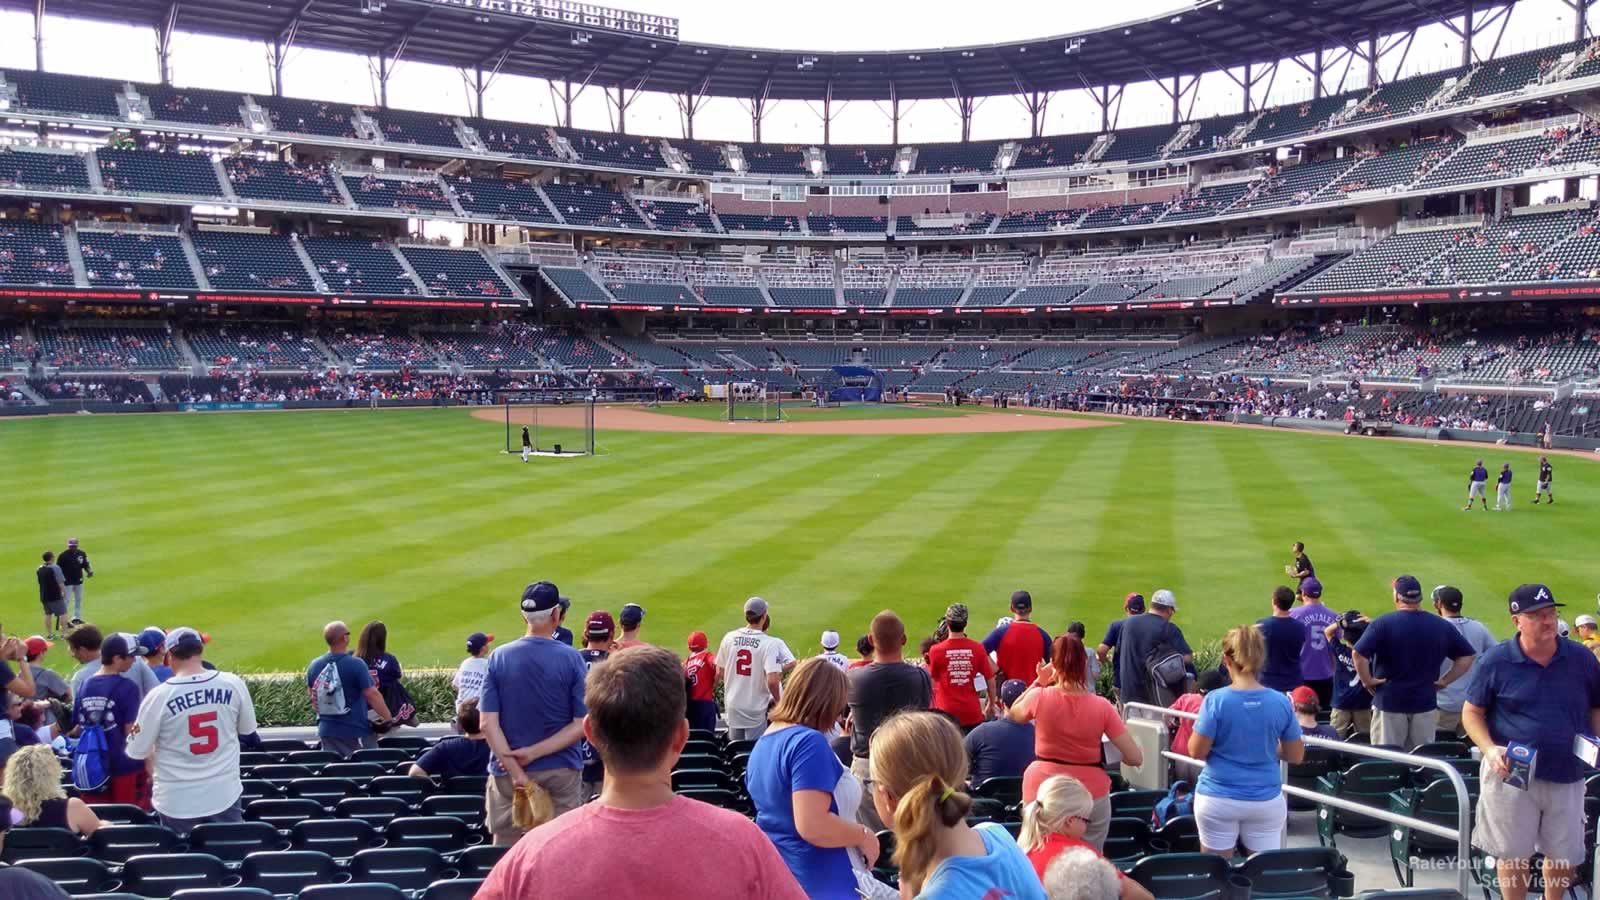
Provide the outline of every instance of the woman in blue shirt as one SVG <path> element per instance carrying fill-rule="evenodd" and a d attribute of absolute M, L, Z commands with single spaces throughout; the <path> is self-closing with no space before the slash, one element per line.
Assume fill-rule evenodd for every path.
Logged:
<path fill-rule="evenodd" d="M 1027 857 L 1002 825 L 989 822 L 973 828 L 965 822 L 973 800 L 959 789 L 967 777 L 967 762 L 959 729 L 951 719 L 937 712 L 898 712 L 873 732 L 870 747 L 871 786 L 876 810 L 885 822 L 891 822 L 896 841 L 895 861 L 900 869 L 901 896 L 926 900 L 987 900 L 998 896 L 1014 900 L 1046 900 L 1045 890 Z"/>
<path fill-rule="evenodd" d="M 1256 677 L 1266 658 L 1266 644 L 1260 626 L 1237 626 L 1222 639 L 1223 662 L 1231 678 L 1231 686 L 1206 694 L 1189 743 L 1189 756 L 1206 761 L 1196 788 L 1195 812 L 1202 846 L 1206 851 L 1230 857 L 1241 840 L 1249 852 L 1279 848 L 1287 811 L 1278 762 L 1300 763 L 1304 756 L 1302 733 L 1287 695 L 1263 687 Z"/>
<path fill-rule="evenodd" d="M 803 661 L 788 679 L 781 700 L 769 715 L 770 725 L 754 746 L 746 771 L 747 790 L 757 810 L 756 824 L 766 833 L 807 895 L 815 900 L 854 900 L 858 897 L 856 868 L 867 871 L 875 862 L 880 848 L 876 834 L 856 821 L 856 812 L 862 797 L 862 786 L 833 753 L 827 734 L 848 704 L 848 683 L 844 672 L 825 658 L 815 657 Z"/>

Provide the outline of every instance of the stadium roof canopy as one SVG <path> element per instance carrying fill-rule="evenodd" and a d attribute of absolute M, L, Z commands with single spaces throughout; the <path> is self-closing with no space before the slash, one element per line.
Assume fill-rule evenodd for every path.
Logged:
<path fill-rule="evenodd" d="M 634 15 L 626 24 L 584 11 L 585 4 L 549 0 L 0 0 L 0 7 L 108 22 L 328 49 L 597 86 L 700 96 L 843 101 L 974 97 L 1095 88 L 1199 74 L 1341 48 L 1356 49 L 1370 40 L 1462 15 L 1474 7 L 1473 0 L 1200 0 L 1181 10 L 1104 29 L 1003 44 L 921 50 L 833 52 L 738 47 L 678 41 L 676 20 Z"/>

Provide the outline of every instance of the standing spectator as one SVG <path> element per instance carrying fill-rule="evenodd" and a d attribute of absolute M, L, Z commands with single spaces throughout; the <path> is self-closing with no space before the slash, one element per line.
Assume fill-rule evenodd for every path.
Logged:
<path fill-rule="evenodd" d="M 982 640 L 986 652 L 994 654 L 999 672 L 998 678 L 1003 680 L 1012 678 L 1030 680 L 1039 663 L 1047 659 L 1050 652 L 1051 639 L 1043 629 L 1029 620 L 1034 606 L 1031 595 L 1026 589 L 1013 592 L 1010 600 L 1011 620 L 1003 621 Z"/>
<path fill-rule="evenodd" d="M 58 562 L 64 577 L 65 593 L 72 603 L 71 621 L 82 622 L 84 594 L 84 582 L 86 578 L 92 578 L 94 574 L 86 553 L 80 548 L 78 538 L 69 538 L 66 549 L 59 555 Z"/>
<path fill-rule="evenodd" d="M 687 717 L 692 730 L 715 733 L 719 713 L 715 697 L 718 670 L 715 658 L 708 650 L 708 637 L 703 631 L 695 631 L 688 636 L 687 643 L 690 654 L 684 663 L 684 672 L 688 694 Z"/>
<path fill-rule="evenodd" d="M 154 782 L 153 804 L 164 825 L 184 837 L 197 825 L 208 822 L 242 822 L 242 784 L 240 774 L 240 737 L 255 733 L 257 726 L 254 706 L 247 685 L 234 674 L 204 668 L 201 663 L 204 641 L 197 630 L 180 626 L 167 636 L 165 649 L 173 664 L 173 676 L 144 698 L 127 754 L 132 759 L 149 760 Z"/>
<path fill-rule="evenodd" d="M 159 682 L 164 682 L 173 676 L 173 669 L 166 665 L 166 655 L 165 644 L 167 636 L 165 631 L 152 625 L 139 632 L 139 642 L 144 651 L 143 660 Z"/>
<path fill-rule="evenodd" d="M 1302 685 L 1289 692 L 1297 721 L 1301 728 L 1303 736 L 1312 736 L 1336 741 L 1343 740 L 1338 732 L 1329 724 L 1319 722 L 1317 718 L 1320 707 L 1315 691 L 1307 685 Z"/>
<path fill-rule="evenodd" d="M 982 723 L 966 735 L 963 742 L 969 758 L 971 783 L 975 787 L 991 777 L 1021 777 L 1034 758 L 1035 744 L 1035 726 L 1033 722 L 1016 722 L 1007 713 L 1027 689 L 1027 683 L 1019 679 L 1009 679 L 1000 686 L 996 719 Z"/>
<path fill-rule="evenodd" d="M 563 895 L 628 900 L 802 900 L 806 897 L 772 844 L 752 821 L 739 814 L 673 793 L 670 772 L 688 739 L 688 724 L 682 713 L 686 702 L 685 683 L 677 657 L 665 649 L 647 646 L 620 653 L 595 669 L 580 707 L 588 712 L 581 727 L 599 752 L 609 775 L 598 800 L 531 830 L 498 862 L 476 895 L 479 900 L 513 900 L 547 894 L 550 885 L 561 884 Z M 614 858 L 623 849 L 635 871 L 650 876 L 619 878 L 613 867 L 573 863 Z M 504 646 L 491 657 L 492 664 L 509 649 Z M 707 873 L 707 860 L 715 860 L 715 873 Z"/>
<path fill-rule="evenodd" d="M 494 635 L 482 632 L 473 632 L 466 640 L 467 657 L 460 663 L 453 678 L 453 686 L 456 693 L 454 706 L 458 710 L 467 702 L 481 697 L 483 684 L 487 671 L 489 649 L 494 640 Z"/>
<path fill-rule="evenodd" d="M 58 757 L 48 745 L 37 744 L 21 749 L 10 758 L 5 767 L 2 795 L 11 801 L 21 816 L 20 825 L 42 828 L 62 828 L 81 835 L 90 835 L 103 824 L 83 800 L 77 797 L 68 797 L 62 785 L 62 768 Z"/>
<path fill-rule="evenodd" d="M 584 663 L 586 680 L 594 667 L 608 658 L 614 645 L 615 624 L 609 612 L 602 610 L 592 612 L 586 619 L 584 633 L 585 647 L 579 651 Z M 582 763 L 582 800 L 586 803 L 599 793 L 604 777 L 603 766 L 592 744 L 585 739 L 580 741 L 578 746 Z"/>
<path fill-rule="evenodd" d="M 1438 615 L 1447 623 L 1454 626 L 1472 649 L 1475 662 L 1498 642 L 1483 623 L 1463 615 L 1464 598 L 1460 590 L 1454 586 L 1442 585 L 1434 589 L 1431 596 Z M 1436 701 L 1439 712 L 1436 728 L 1438 733 L 1449 733 L 1458 737 L 1466 735 L 1461 725 L 1461 711 L 1467 695 L 1471 678 L 1470 672 L 1437 691 Z M 1452 666 L 1453 662 L 1443 662 L 1438 675 L 1443 678 Z M 1587 617 L 1579 616 L 1579 631 L 1582 632 L 1581 621 Z"/>
<path fill-rule="evenodd" d="M 623 632 L 617 643 L 617 649 L 625 649 L 646 644 L 639 636 L 645 614 L 644 608 L 636 603 L 627 603 L 622 608 L 619 615 L 619 623 Z"/>
<path fill-rule="evenodd" d="M 97 674 L 101 666 L 100 651 L 103 640 L 102 632 L 93 624 L 81 624 L 71 630 L 67 636 L 69 651 L 73 657 L 81 666 L 70 679 L 72 693 L 76 696 L 82 693 L 83 687 L 91 677 Z M 143 659 L 143 647 L 136 647 L 140 654 L 131 668 L 123 673 L 124 677 L 139 687 L 142 698 L 161 683 Z"/>
<path fill-rule="evenodd" d="M 1116 649 L 1121 637 L 1121 630 L 1128 619 L 1143 614 L 1146 608 L 1145 599 L 1141 593 L 1130 593 L 1125 597 L 1124 606 L 1125 617 L 1111 621 L 1101 642 L 1096 649 L 1096 658 L 1103 665 L 1111 665 L 1113 687 L 1117 692 L 1120 700 L 1120 667 L 1116 660 Z"/>
<path fill-rule="evenodd" d="M 356 655 L 369 666 L 369 673 L 393 718 L 389 724 L 416 725 L 416 708 L 414 702 L 402 683 L 403 675 L 401 664 L 395 656 L 387 652 L 387 627 L 381 620 L 373 620 L 364 627 L 358 639 Z M 379 732 L 388 730 L 381 724 L 375 724 L 374 730 Z"/>
<path fill-rule="evenodd" d="M 823 652 L 819 656 L 834 665 L 842 671 L 847 669 L 850 665 L 850 660 L 838 651 L 840 636 L 837 631 L 827 630 L 822 633 L 820 643 Z"/>
<path fill-rule="evenodd" d="M 1372 735 L 1372 695 L 1362 683 L 1354 666 L 1354 646 L 1365 632 L 1371 621 L 1357 610 L 1349 610 L 1342 615 L 1337 622 L 1326 627 L 1324 633 L 1334 654 L 1336 663 L 1330 725 L 1344 738 L 1358 731 Z"/>
<path fill-rule="evenodd" d="M 729 741 L 758 739 L 767 725 L 767 711 L 780 699 L 782 663 L 779 657 L 779 641 L 766 633 L 770 618 L 767 602 L 759 597 L 750 597 L 744 605 L 745 626 L 730 632 L 722 639 L 715 657 L 716 675 L 724 685 L 724 702 Z"/>
<path fill-rule="evenodd" d="M 958 603 L 948 606 L 943 620 L 948 636 L 933 645 L 927 655 L 932 686 L 931 708 L 951 715 L 966 734 L 982 723 L 993 706 L 998 686 L 994 668 L 983 645 L 965 636 L 969 615 L 966 605 Z"/>
<path fill-rule="evenodd" d="M 1097 686 L 1102 665 L 1097 653 L 1090 653 L 1088 657 L 1088 667 L 1089 683 Z M 1087 647 L 1087 630 L 1085 624 L 1080 621 L 1072 621 L 1065 632 L 1076 637 Z"/>
<path fill-rule="evenodd" d="M 869 665 L 873 662 L 873 648 L 870 634 L 866 634 L 859 637 L 855 645 L 860 658 L 852 661 L 847 665 L 847 670 L 859 668 Z"/>
<path fill-rule="evenodd" d="M 21 668 L 26 668 L 33 681 L 34 689 L 31 693 L 19 695 L 33 700 L 42 701 L 55 700 L 70 706 L 72 695 L 71 687 L 59 674 L 39 663 L 54 643 L 36 635 L 28 638 L 24 643 L 26 654 L 26 666 Z M 46 724 L 54 723 L 54 716 L 47 714 L 45 720 Z"/>
<path fill-rule="evenodd" d="M 1080 782 L 1068 775 L 1057 775 L 1047 779 L 1041 787 L 1036 801 L 1026 806 L 1018 841 L 1041 880 L 1054 860 L 1074 848 L 1081 848 L 1100 858 L 1100 851 L 1083 839 L 1093 804 L 1090 794 Z M 1141 885 L 1118 871 L 1118 890 L 1113 896 L 1125 900 L 1151 900 L 1151 894 Z M 1078 900 L 1081 894 L 1069 894 L 1073 900 Z"/>
<path fill-rule="evenodd" d="M 324 627 L 323 636 L 328 652 L 314 659 L 308 666 L 306 681 L 318 720 L 318 734 L 321 746 L 348 760 L 357 749 L 377 747 L 377 739 L 369 719 L 369 709 L 376 711 L 381 722 L 391 721 L 392 717 L 365 662 L 349 652 L 351 632 L 344 622 L 335 620 Z"/>
<path fill-rule="evenodd" d="M 1230 685 L 1206 695 L 1188 745 L 1189 755 L 1205 762 L 1196 788 L 1195 813 L 1204 851 L 1230 857 L 1241 841 L 1249 853 L 1279 848 L 1288 810 L 1283 794 L 1279 762 L 1300 763 L 1305 755 L 1302 734 L 1287 696 L 1263 686 L 1256 677 L 1266 658 L 1266 645 L 1258 626 L 1237 626 L 1222 641 L 1223 662 L 1231 679 Z"/>
<path fill-rule="evenodd" d="M 1117 665 L 1120 676 L 1120 698 L 1123 703 L 1134 702 L 1150 703 L 1157 699 L 1147 666 L 1149 658 L 1159 650 L 1179 653 L 1186 665 L 1192 665 L 1192 652 L 1180 628 L 1171 621 L 1177 607 L 1172 591 L 1163 589 L 1153 593 L 1149 612 L 1139 615 L 1131 615 L 1125 620 L 1118 639 Z"/>
<path fill-rule="evenodd" d="M 456 709 L 455 724 L 459 735 L 445 738 L 432 746 L 410 766 L 407 774 L 412 777 L 446 779 L 457 776 L 471 776 L 484 774 L 492 757 L 481 729 L 477 697 L 467 700 Z"/>
<path fill-rule="evenodd" d="M 510 845 L 520 834 L 513 821 L 514 790 L 530 784 L 548 792 L 556 817 L 577 808 L 582 800 L 580 740 L 584 737 L 584 691 L 586 671 L 580 652 L 553 639 L 559 615 L 559 591 L 553 583 L 543 581 L 528 585 L 521 595 L 520 609 L 527 626 L 526 636 L 496 649 L 489 658 L 489 667 L 479 708 L 481 724 L 494 757 L 486 799 L 488 827 L 498 845 Z"/>
<path fill-rule="evenodd" d="M 971 798 L 959 789 L 967 778 L 967 763 L 958 728 L 947 718 L 934 712 L 905 712 L 895 715 L 876 729 L 871 742 L 872 798 L 880 818 L 892 824 L 896 846 L 894 861 L 899 866 L 902 897 L 920 897 L 941 900 L 977 900 L 1000 897 L 1018 900 L 1045 900 L 1045 893 L 1025 854 L 1002 825 L 991 822 L 969 827 L 965 819 L 972 806 Z"/>
<path fill-rule="evenodd" d="M 1300 682 L 1313 688 L 1322 706 L 1330 706 L 1333 694 L 1334 655 L 1325 632 L 1328 626 L 1334 624 L 1338 618 L 1337 614 L 1322 602 L 1323 587 L 1317 577 L 1309 576 L 1300 580 L 1298 590 L 1300 604 L 1291 611 L 1291 616 L 1305 626 L 1305 641 L 1300 654 Z"/>
<path fill-rule="evenodd" d="M 1305 552 L 1305 546 L 1303 542 L 1296 541 L 1292 546 L 1293 558 L 1290 564 L 1285 567 L 1287 574 L 1301 582 L 1308 578 L 1315 578 L 1315 568 L 1309 557 Z"/>
<path fill-rule="evenodd" d="M 1198 674 L 1194 690 L 1178 697 L 1168 708 L 1180 712 L 1199 713 L 1205 696 L 1228 685 L 1224 671 L 1209 669 Z M 1193 731 L 1195 719 L 1178 716 L 1169 716 L 1166 724 L 1173 732 L 1169 745 L 1178 752 L 1186 754 Z M 1173 762 L 1174 780 L 1188 781 L 1191 786 L 1199 779 L 1201 767 L 1190 763 Z"/>
<path fill-rule="evenodd" d="M 1407 750 L 1435 739 L 1438 716 L 1436 694 L 1465 673 L 1472 663 L 1473 649 L 1457 629 L 1419 609 L 1422 593 L 1420 583 L 1411 575 L 1402 575 L 1393 582 L 1394 610 L 1375 619 L 1354 647 L 1353 662 L 1363 685 L 1374 695 L 1373 743 L 1394 746 Z M 1453 661 L 1443 676 L 1439 675 L 1441 663 Z"/>
<path fill-rule="evenodd" d="M 1009 711 L 1015 722 L 1036 722 L 1035 758 L 1024 774 L 1022 798 L 1025 803 L 1034 800 L 1041 784 L 1052 775 L 1065 774 L 1079 779 L 1094 797 L 1094 809 L 1084 839 L 1098 849 L 1103 846 L 1111 817 L 1110 780 L 1104 766 L 1103 738 L 1111 741 L 1129 766 L 1143 765 L 1142 749 L 1135 743 L 1113 705 L 1095 693 L 1087 681 L 1087 651 L 1079 639 L 1067 634 L 1055 640 L 1051 662 L 1040 667 L 1037 679 Z"/>
<path fill-rule="evenodd" d="M 49 879 L 33 871 L 0 862 L 0 895 L 10 900 L 71 900 L 66 891 Z M 0 850 L 4 847 L 6 832 L 12 828 L 15 811 L 10 800 L 0 795 Z"/>
<path fill-rule="evenodd" d="M 553 639 L 569 647 L 574 647 L 574 634 L 563 625 L 571 606 L 570 598 L 563 596 L 558 599 L 558 610 L 556 616 L 556 628 L 553 635 Z"/>
<path fill-rule="evenodd" d="M 102 664 L 99 672 L 88 680 L 74 702 L 73 725 L 80 730 L 95 725 L 103 730 L 106 744 L 105 771 L 111 776 L 101 790 L 83 792 L 81 796 L 87 803 L 127 803 L 150 811 L 150 779 L 142 762 L 126 755 L 127 734 L 134 728 L 142 696 L 134 683 L 119 676 L 133 665 L 138 650 L 125 634 L 114 634 L 104 640 L 101 647 Z"/>
<path fill-rule="evenodd" d="M 1494 858 L 1501 897 L 1520 900 L 1527 896 L 1533 853 L 1544 855 L 1543 876 L 1546 897 L 1564 897 L 1573 879 L 1574 868 L 1585 860 L 1584 772 L 1572 750 L 1575 735 L 1600 732 L 1600 663 L 1579 645 L 1558 637 L 1556 603 L 1548 586 L 1523 583 L 1507 599 L 1516 634 L 1487 651 L 1477 665 L 1461 715 L 1466 734 L 1482 753 L 1479 796 L 1472 844 Z M 1538 754 L 1532 780 L 1524 787 L 1508 785 L 1507 743 L 1515 741 L 1532 747 Z"/>
<path fill-rule="evenodd" d="M 62 569 L 54 562 L 54 553 L 46 550 L 42 556 L 43 563 L 36 571 L 40 602 L 43 609 L 43 629 L 50 640 L 60 636 L 62 622 L 67 612 L 65 597 L 65 579 Z"/>
<path fill-rule="evenodd" d="M 870 628 L 874 657 L 873 664 L 850 672 L 848 698 L 851 722 L 852 773 L 862 781 L 865 789 L 871 791 L 870 742 L 873 734 L 882 722 L 896 712 L 905 709 L 919 710 L 929 708 L 932 697 L 931 679 L 926 671 L 904 661 L 902 654 L 907 640 L 904 623 L 895 613 L 886 609 L 873 618 Z M 860 813 L 862 824 L 879 831 L 885 824 L 878 818 L 875 804 L 863 804 Z"/>
<path fill-rule="evenodd" d="M 1266 661 L 1259 675 L 1260 683 L 1269 688 L 1287 693 L 1301 684 L 1301 655 L 1306 642 L 1306 626 L 1291 616 L 1296 596 L 1294 591 L 1283 585 L 1274 590 L 1271 601 L 1271 615 L 1258 621 L 1266 645 Z"/>
<path fill-rule="evenodd" d="M 843 671 L 821 657 L 804 661 L 795 669 L 782 699 L 771 713 L 771 724 L 756 743 L 747 766 L 746 783 L 756 810 L 756 823 L 771 840 L 808 897 L 851 897 L 857 889 L 856 869 L 868 870 L 876 862 L 879 846 L 875 832 L 860 824 L 857 817 L 862 795 L 861 783 L 842 766 L 826 738 L 847 701 L 848 683 Z"/>

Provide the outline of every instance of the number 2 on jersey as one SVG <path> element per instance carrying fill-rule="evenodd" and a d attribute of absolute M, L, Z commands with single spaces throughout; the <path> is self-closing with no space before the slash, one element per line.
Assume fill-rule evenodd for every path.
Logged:
<path fill-rule="evenodd" d="M 753 653 L 748 649 L 740 649 L 736 652 L 735 659 L 735 674 L 743 676 L 747 676 L 752 674 L 753 664 Z"/>
<path fill-rule="evenodd" d="M 192 714 L 188 720 L 188 729 L 190 736 L 197 739 L 189 745 L 190 752 L 195 755 L 207 755 L 218 749 L 219 743 L 219 735 L 216 724 L 217 711 Z"/>

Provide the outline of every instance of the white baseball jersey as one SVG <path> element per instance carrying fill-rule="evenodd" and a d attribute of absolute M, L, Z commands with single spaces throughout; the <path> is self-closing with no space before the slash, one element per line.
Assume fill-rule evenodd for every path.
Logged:
<path fill-rule="evenodd" d="M 781 641 L 755 628 L 746 627 L 728 633 L 721 641 L 715 658 L 719 672 L 724 678 L 724 697 L 726 718 L 731 728 L 755 728 L 765 722 L 767 709 L 772 697 L 767 684 L 767 675 L 781 673 L 780 648 L 784 647 Z"/>
<path fill-rule="evenodd" d="M 482 691 L 488 670 L 488 657 L 468 657 L 460 665 L 454 677 L 454 686 L 456 690 L 455 706 L 458 710 L 468 700 L 481 698 Z"/>
<path fill-rule="evenodd" d="M 817 656 L 826 660 L 841 670 L 847 670 L 849 665 L 850 660 L 845 656 L 835 650 L 825 650 Z"/>
<path fill-rule="evenodd" d="M 230 673 L 209 670 L 193 675 L 175 676 L 147 693 L 141 704 L 134 734 L 128 740 L 126 752 L 130 758 L 147 759 L 154 753 L 153 804 L 158 812 L 173 818 L 199 818 L 220 813 L 237 801 L 242 795 L 239 736 L 257 731 L 255 711 L 248 689 L 240 678 Z"/>

